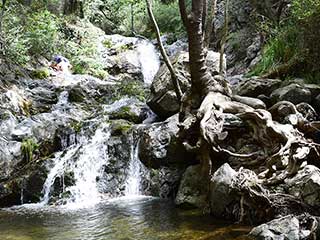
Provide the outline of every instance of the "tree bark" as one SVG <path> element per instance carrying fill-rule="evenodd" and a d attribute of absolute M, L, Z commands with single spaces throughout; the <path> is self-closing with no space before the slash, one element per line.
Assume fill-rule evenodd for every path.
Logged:
<path fill-rule="evenodd" d="M 152 11 L 152 2 L 151 4 L 150 0 L 146 0 L 148 14 L 151 20 L 156 33 L 157 38 L 157 42 L 158 42 L 161 54 L 164 60 L 166 65 L 168 68 L 170 72 L 172 81 L 177 98 L 179 103 L 180 103 L 182 97 L 182 93 L 178 79 L 177 75 L 174 69 L 166 52 L 162 43 L 161 38 L 160 31 L 157 23 Z"/>
<path fill-rule="evenodd" d="M 229 0 L 227 0 L 225 1 L 224 18 L 224 23 L 223 36 L 221 40 L 220 58 L 219 71 L 220 75 L 223 75 L 224 63 L 224 57 L 225 47 L 227 39 L 228 32 L 229 16 L 228 17 L 229 11 L 228 12 L 229 4 Z"/>

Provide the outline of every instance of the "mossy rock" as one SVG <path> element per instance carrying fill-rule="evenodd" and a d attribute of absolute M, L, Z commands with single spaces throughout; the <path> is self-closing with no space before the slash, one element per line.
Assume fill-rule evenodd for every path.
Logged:
<path fill-rule="evenodd" d="M 39 68 L 41 69 L 36 69 L 32 71 L 30 75 L 32 78 L 39 79 L 45 79 L 49 77 L 50 76 L 50 72 L 49 69 L 45 68 Z"/>
<path fill-rule="evenodd" d="M 124 120 L 120 119 L 122 120 L 116 120 L 110 121 L 111 125 L 111 135 L 114 136 L 118 136 L 127 134 L 131 129 L 133 125 L 134 124 L 128 121 Z"/>
<path fill-rule="evenodd" d="M 124 106 L 119 109 L 111 113 L 109 117 L 111 118 L 109 119 L 123 119 L 127 120 L 131 122 L 137 123 L 141 123 L 141 117 L 135 112 L 133 110 L 130 106 Z"/>

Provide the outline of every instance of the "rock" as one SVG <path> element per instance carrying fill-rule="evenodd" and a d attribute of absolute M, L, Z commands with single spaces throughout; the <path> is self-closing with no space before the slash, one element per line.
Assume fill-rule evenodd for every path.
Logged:
<path fill-rule="evenodd" d="M 311 122 L 313 121 L 317 121 L 319 117 L 317 113 L 313 107 L 307 103 L 303 102 L 304 103 L 297 104 L 296 107 L 298 111 L 299 112 L 300 112 L 305 119 Z"/>
<path fill-rule="evenodd" d="M 247 105 L 250 106 L 255 109 L 266 109 L 266 104 L 264 102 L 257 98 L 246 97 L 235 95 L 233 98 L 234 100 Z"/>
<path fill-rule="evenodd" d="M 193 157 L 192 154 L 186 152 L 183 146 L 178 141 L 178 137 L 177 135 L 179 130 L 178 125 L 178 115 L 174 115 L 165 121 L 160 123 L 155 123 L 145 127 L 141 129 L 141 135 L 139 145 L 139 158 L 147 167 L 158 168 L 161 166 L 179 165 L 183 165 L 190 164 Z"/>
<path fill-rule="evenodd" d="M 87 99 L 89 98 L 88 94 L 85 89 L 79 86 L 73 86 L 69 92 L 68 99 L 71 103 L 72 102 L 80 103 Z"/>
<path fill-rule="evenodd" d="M 315 239 L 314 233 L 310 232 L 312 223 L 316 219 L 312 217 L 304 215 L 302 216 L 298 216 L 288 215 L 271 221 L 253 228 L 249 235 L 251 237 L 258 240 L 292 240 L 311 239 Z"/>
<path fill-rule="evenodd" d="M 50 111 L 51 107 L 58 102 L 58 96 L 56 92 L 52 90 L 46 89 L 41 87 L 37 87 L 32 89 L 31 94 L 32 94 L 30 98 L 31 100 L 31 110 L 33 114 L 39 113 L 46 112 Z"/>
<path fill-rule="evenodd" d="M 287 86 L 278 89 L 273 91 L 271 94 L 271 98 L 273 103 L 275 103 L 281 101 L 288 101 L 293 103 L 294 104 L 298 104 L 302 102 L 310 103 L 312 99 L 311 98 L 311 92 L 309 89 L 302 86 L 294 83 Z"/>
<path fill-rule="evenodd" d="M 45 163 L 40 161 L 41 162 L 34 162 L 30 164 L 25 168 L 21 170 L 17 170 L 8 180 L 4 181 L 0 181 L 0 207 L 8 207 L 25 203 L 35 203 L 40 201 L 42 189 L 44 183 L 47 175 L 47 171 L 45 165 Z"/>
<path fill-rule="evenodd" d="M 216 171 L 211 179 L 210 188 L 210 201 L 211 211 L 214 216 L 219 217 L 224 217 L 226 213 L 226 210 L 230 204 L 234 201 L 234 197 L 230 194 L 232 189 L 231 185 L 233 180 L 236 176 L 237 172 L 230 167 L 229 164 L 226 163 L 223 165 Z"/>
<path fill-rule="evenodd" d="M 269 95 L 276 89 L 281 85 L 282 81 L 277 79 L 265 79 L 254 77 L 255 78 L 251 78 L 241 81 L 239 85 L 237 85 L 232 89 L 234 89 L 234 93 L 239 95 L 242 96 L 252 97 L 256 97 L 263 94 L 267 96 Z"/>
<path fill-rule="evenodd" d="M 179 111 L 180 106 L 176 98 L 172 82 L 170 73 L 166 65 L 162 65 L 155 78 L 151 86 L 151 94 L 149 98 L 147 103 L 152 110 L 154 112 L 160 117 L 164 119 L 169 117 L 173 115 Z M 189 65 L 189 58 L 187 52 L 180 52 L 172 61 L 178 77 L 182 91 L 185 92 L 190 86 L 190 75 L 188 71 Z M 219 68 L 219 62 L 220 54 L 215 52 L 209 51 L 207 57 L 207 65 L 210 72 L 214 75 L 218 72 Z M 225 72 L 226 67 L 224 67 Z"/>
<path fill-rule="evenodd" d="M 201 166 L 199 165 L 194 165 L 196 166 L 192 166 L 188 167 L 182 177 L 177 195 L 175 199 L 175 204 L 185 207 L 189 207 L 204 208 L 206 204 L 207 191 L 205 187 L 204 188 L 204 183 L 201 179 Z"/>
<path fill-rule="evenodd" d="M 165 48 L 167 52 L 170 57 L 175 55 L 182 51 L 187 51 L 188 49 L 188 44 L 187 40 L 180 40 L 180 39 L 175 42 L 169 45 L 166 45 Z"/>
<path fill-rule="evenodd" d="M 108 113 L 110 119 L 122 119 L 127 120 L 134 123 L 141 123 L 151 115 L 152 113 L 148 106 L 142 102 L 135 98 L 123 98 L 118 101 L 117 101 L 105 108 L 105 112 Z"/>
<path fill-rule="evenodd" d="M 315 109 L 319 114 L 320 112 L 320 94 L 314 99 L 313 103 L 312 103 L 315 108 Z"/>
<path fill-rule="evenodd" d="M 150 169 L 149 168 L 147 176 L 149 176 L 142 181 L 142 186 L 144 190 L 144 194 L 158 197 L 168 199 L 174 199 L 176 196 L 181 178 L 183 173 L 183 169 L 181 169 L 173 167 L 169 168 L 170 167 L 161 167 L 158 169 Z"/>
<path fill-rule="evenodd" d="M 294 178 L 286 179 L 285 183 L 289 193 L 290 194 L 300 199 L 304 202 L 312 206 L 320 206 L 320 169 L 312 165 L 306 165 L 301 171 L 300 169 Z"/>

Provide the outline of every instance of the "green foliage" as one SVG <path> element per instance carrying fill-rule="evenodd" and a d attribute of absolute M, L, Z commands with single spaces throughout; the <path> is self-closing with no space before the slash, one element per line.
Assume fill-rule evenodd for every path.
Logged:
<path fill-rule="evenodd" d="M 31 77 L 35 78 L 36 79 L 44 79 L 49 77 L 50 75 L 49 69 L 45 68 L 40 68 L 42 69 L 36 69 L 31 72 Z"/>
<path fill-rule="evenodd" d="M 261 61 L 259 62 L 251 72 L 250 75 L 260 75 L 274 70 L 278 67 L 285 64 L 295 66 L 298 62 L 300 67 L 288 67 L 286 72 L 282 77 L 294 76 L 307 78 L 314 83 L 320 74 L 320 67 L 318 63 L 320 56 L 320 45 L 318 44 L 320 33 L 320 1 L 308 0 L 293 0 L 289 17 L 281 22 L 279 26 L 275 27 L 269 24 L 264 24 L 265 28 L 261 30 L 269 35 L 269 39 L 264 49 Z"/>
<path fill-rule="evenodd" d="M 21 147 L 21 151 L 23 155 L 24 159 L 27 163 L 32 161 L 33 160 L 34 152 L 39 149 L 39 145 L 36 143 L 35 139 L 30 138 L 28 139 L 24 139 L 22 142 Z"/>

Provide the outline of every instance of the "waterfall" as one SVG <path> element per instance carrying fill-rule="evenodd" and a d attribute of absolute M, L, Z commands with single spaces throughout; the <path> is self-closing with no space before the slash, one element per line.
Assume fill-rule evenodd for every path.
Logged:
<path fill-rule="evenodd" d="M 110 133 L 108 124 L 102 123 L 97 129 L 93 137 L 88 140 L 83 137 L 80 143 L 71 146 L 64 152 L 57 153 L 53 160 L 54 164 L 49 173 L 43 187 L 43 197 L 40 204 L 47 204 L 49 201 L 54 182 L 57 177 L 63 178 L 64 173 L 67 169 L 73 172 L 75 184 L 73 186 L 63 187 L 64 191 L 68 193 L 68 199 L 66 199 L 66 203 L 70 205 L 72 204 L 77 207 L 89 206 L 100 201 L 101 197 L 97 185 L 97 179 L 101 174 L 101 170 L 104 164 L 108 162 L 107 146 L 106 142 L 109 139 Z"/>
<path fill-rule="evenodd" d="M 101 196 L 98 190 L 97 183 L 97 177 L 101 176 L 101 170 L 104 164 L 106 164 L 108 160 L 108 147 L 106 143 L 110 136 L 110 132 L 108 124 L 102 124 L 96 131 L 91 141 L 80 149 L 80 153 L 79 158 L 76 162 L 73 169 L 75 181 L 75 185 L 70 187 L 66 187 L 66 191 L 70 191 L 71 197 L 69 203 L 83 204 L 81 203 L 89 204 L 93 204 L 99 202 Z"/>
<path fill-rule="evenodd" d="M 138 155 L 139 151 L 138 144 L 139 146 L 139 142 L 138 140 L 136 144 L 133 143 L 133 138 L 132 140 L 131 149 L 131 153 L 129 165 L 129 170 L 126 181 L 125 190 L 125 196 L 134 196 L 141 195 L 141 186 L 140 188 L 141 182 L 141 176 L 142 164 L 139 159 Z"/>
<path fill-rule="evenodd" d="M 139 43 L 137 47 L 139 61 L 141 65 L 141 70 L 143 74 L 144 78 L 144 82 L 147 84 L 151 84 L 160 67 L 160 62 L 158 54 L 154 46 L 151 42 L 144 40 Z"/>

